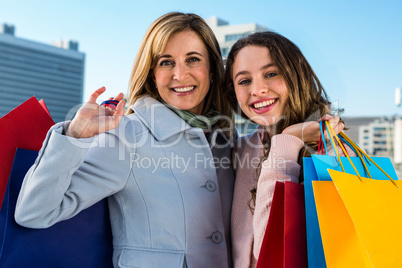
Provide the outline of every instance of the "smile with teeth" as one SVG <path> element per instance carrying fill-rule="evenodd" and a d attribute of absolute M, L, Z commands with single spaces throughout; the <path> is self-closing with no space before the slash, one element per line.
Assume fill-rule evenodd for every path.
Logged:
<path fill-rule="evenodd" d="M 262 109 L 268 106 L 273 104 L 276 100 L 277 99 L 270 99 L 272 100 L 267 100 L 262 102 L 256 103 L 255 102 L 252 106 L 256 109 Z"/>
<path fill-rule="evenodd" d="M 175 91 L 177 92 L 181 92 L 180 93 L 192 91 L 195 87 L 196 86 L 190 86 L 190 87 L 174 88 L 171 89 Z"/>

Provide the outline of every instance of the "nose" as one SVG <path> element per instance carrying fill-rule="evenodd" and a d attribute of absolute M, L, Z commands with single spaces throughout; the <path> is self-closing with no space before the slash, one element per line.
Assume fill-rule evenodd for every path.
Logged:
<path fill-rule="evenodd" d="M 187 66 L 184 64 L 180 63 L 176 63 L 173 69 L 173 79 L 179 81 L 184 81 L 186 78 L 188 74 Z"/>
<path fill-rule="evenodd" d="M 251 95 L 256 96 L 260 96 L 265 94 L 268 93 L 269 90 L 267 85 L 262 81 L 258 80 L 260 79 L 255 79 L 252 84 L 251 89 Z"/>

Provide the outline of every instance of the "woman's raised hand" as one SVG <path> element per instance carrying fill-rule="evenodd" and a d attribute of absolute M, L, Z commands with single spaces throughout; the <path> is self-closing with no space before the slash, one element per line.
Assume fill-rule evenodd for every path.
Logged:
<path fill-rule="evenodd" d="M 116 108 L 114 109 L 110 107 L 103 106 L 99 106 L 96 102 L 97 98 L 106 91 L 105 87 L 101 87 L 93 92 L 90 97 L 88 102 L 83 105 L 78 111 L 76 115 L 70 124 L 65 134 L 68 136 L 76 138 L 88 138 L 115 128 L 117 127 L 124 113 L 125 102 L 123 99 L 124 95 L 120 92 L 115 98 L 111 98 L 108 100 L 115 100 L 119 102 Z"/>
<path fill-rule="evenodd" d="M 306 142 L 310 142 L 319 141 L 321 133 L 319 123 L 321 121 L 329 121 L 336 135 L 344 129 L 344 124 L 340 120 L 339 116 L 332 116 L 327 114 L 325 115 L 317 121 L 310 121 L 289 126 L 281 134 L 288 134 L 293 135 L 297 137 L 306 143 Z M 328 139 L 328 134 L 326 130 L 324 130 L 324 134 L 326 139 Z"/>

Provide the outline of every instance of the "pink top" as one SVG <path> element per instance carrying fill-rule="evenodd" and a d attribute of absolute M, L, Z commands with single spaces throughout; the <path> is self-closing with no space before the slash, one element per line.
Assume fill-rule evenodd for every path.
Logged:
<path fill-rule="evenodd" d="M 304 145 L 303 141 L 293 135 L 283 134 L 274 135 L 271 140 L 270 152 L 267 159 L 262 163 L 261 172 L 259 177 L 257 177 L 257 168 L 264 151 L 262 144 L 262 133 L 255 132 L 251 135 L 240 138 L 233 154 L 236 172 L 236 176 L 231 218 L 232 248 L 233 263 L 234 267 L 256 267 L 258 257 L 268 221 L 274 189 L 276 181 L 286 181 L 299 182 L 300 166 L 297 162 L 300 150 Z M 251 200 L 251 190 L 257 187 L 256 201 L 254 215 L 250 211 L 249 204 Z M 354 153 L 347 147 L 349 154 L 354 155 Z"/>

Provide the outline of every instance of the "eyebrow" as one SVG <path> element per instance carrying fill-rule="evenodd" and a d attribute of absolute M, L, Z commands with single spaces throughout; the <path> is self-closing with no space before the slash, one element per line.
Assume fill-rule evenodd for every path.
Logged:
<path fill-rule="evenodd" d="M 198 55 L 202 57 L 203 57 L 205 56 L 200 53 L 196 51 L 191 51 L 187 53 L 186 56 L 189 56 L 194 54 Z M 173 57 L 169 54 L 163 54 L 159 56 L 158 59 L 163 58 L 169 58 Z"/>
<path fill-rule="evenodd" d="M 204 55 L 196 51 L 192 51 L 188 53 L 185 55 L 189 56 L 194 54 L 204 57 Z"/>
<path fill-rule="evenodd" d="M 276 66 L 272 63 L 269 63 L 265 65 L 260 68 L 260 70 L 263 70 L 268 68 L 271 67 Z M 249 72 L 245 70 L 243 71 L 241 71 L 237 73 L 236 74 L 233 80 L 237 79 L 235 78 L 237 77 L 244 74 L 248 74 Z"/>

